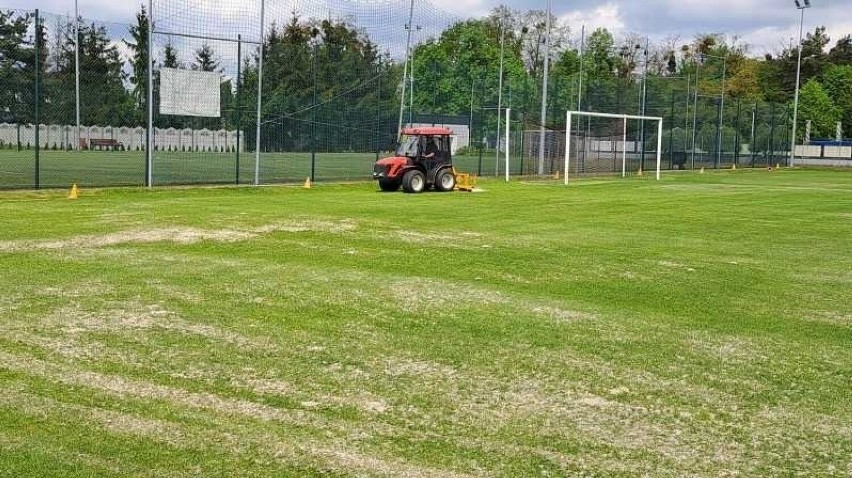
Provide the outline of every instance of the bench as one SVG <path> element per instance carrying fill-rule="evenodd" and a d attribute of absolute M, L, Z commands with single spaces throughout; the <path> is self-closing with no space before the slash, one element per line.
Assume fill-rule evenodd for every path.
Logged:
<path fill-rule="evenodd" d="M 123 146 L 124 144 L 114 139 L 89 139 L 89 149 L 92 150 L 98 147 L 101 149 L 105 148 L 110 149 L 116 149 Z"/>

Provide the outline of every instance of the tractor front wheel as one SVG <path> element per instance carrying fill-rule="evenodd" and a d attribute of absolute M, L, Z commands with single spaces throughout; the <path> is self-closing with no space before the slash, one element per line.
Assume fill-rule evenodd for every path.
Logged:
<path fill-rule="evenodd" d="M 387 192 L 391 192 L 398 191 L 401 186 L 401 181 L 398 179 L 393 179 L 383 178 L 379 180 L 379 186 L 381 190 Z"/>
<path fill-rule="evenodd" d="M 418 170 L 411 170 L 404 175 L 402 185 L 404 192 L 409 193 L 420 193 L 424 191 L 426 186 L 426 179 L 424 174 Z"/>
<path fill-rule="evenodd" d="M 456 184 L 456 178 L 452 171 L 448 169 L 445 169 L 437 174 L 435 182 L 435 189 L 440 192 L 445 192 L 454 191 Z"/>

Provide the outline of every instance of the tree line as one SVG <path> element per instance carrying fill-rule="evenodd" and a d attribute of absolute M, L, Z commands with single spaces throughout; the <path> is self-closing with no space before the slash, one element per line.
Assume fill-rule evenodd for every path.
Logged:
<path fill-rule="evenodd" d="M 666 116 L 669 128 L 688 127 L 691 114 L 708 130 L 700 133 L 707 137 L 720 116 L 724 127 L 747 128 L 739 116 L 757 105 L 776 104 L 771 113 L 761 106 L 759 124 L 789 121 L 798 51 L 793 43 L 774 54 L 756 59 L 736 37 L 703 33 L 685 41 L 673 36 L 653 43 L 638 33 L 617 37 L 602 27 L 587 34 L 582 49 L 570 27 L 553 16 L 546 127 L 564 127 L 564 111 L 578 108 L 601 111 L 638 112 Z M 296 14 L 269 28 L 263 47 L 265 61 L 262 112 L 263 149 L 351 151 L 387 148 L 395 140 L 404 65 L 372 41 L 367 33 L 344 21 L 305 19 Z M 414 83 L 412 113 L 468 117 L 478 138 L 496 130 L 495 108 L 499 102 L 515 111 L 514 119 L 524 128 L 539 127 L 548 15 L 542 10 L 517 11 L 498 6 L 487 17 L 461 21 L 412 48 Z M 81 22 L 79 30 L 81 115 L 84 123 L 144 127 L 147 115 L 147 65 L 150 60 L 158 67 L 222 71 L 222 118 L 156 117 L 157 127 L 241 128 L 247 145 L 253 145 L 258 69 L 256 48 L 245 48 L 239 77 L 221 66 L 221 57 L 210 42 L 185 53 L 169 41 L 148 58 L 148 13 L 141 7 L 125 41 L 116 42 L 103 25 Z M 33 28 L 33 13 L 0 12 L 0 121 L 28 123 L 35 121 L 35 77 L 40 76 L 39 106 L 41 123 L 75 124 L 75 36 L 72 22 L 57 22 L 50 38 L 44 22 Z M 810 119 L 813 137 L 832 137 L 838 120 L 852 132 L 852 35 L 845 35 L 832 48 L 823 26 L 808 34 L 802 44 L 801 128 Z M 696 83 L 700 100 L 689 106 L 690 93 L 694 99 Z M 155 72 L 154 86 L 156 102 L 160 83 Z M 502 96 L 499 86 L 501 57 L 503 65 Z M 119 51 L 122 46 L 129 52 L 126 60 Z"/>

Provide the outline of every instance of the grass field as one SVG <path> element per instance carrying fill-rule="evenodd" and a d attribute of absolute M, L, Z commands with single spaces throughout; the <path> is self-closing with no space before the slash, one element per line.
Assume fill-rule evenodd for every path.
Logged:
<path fill-rule="evenodd" d="M 377 194 L 374 184 L 330 185 L 310 190 L 293 187 L 83 191 L 80 201 L 64 200 L 64 192 L 0 192 L 0 476 L 715 476 L 850 476 L 852 467 L 852 175 L 848 172 L 783 170 L 669 174 L 659 183 L 648 178 L 584 180 L 567 189 L 556 184 L 484 181 L 482 194 Z"/>
<path fill-rule="evenodd" d="M 66 187 L 75 182 L 88 187 L 143 185 L 145 176 L 145 153 L 140 151 L 119 152 L 105 151 L 68 152 L 64 151 L 41 151 L 39 161 L 40 187 Z M 159 185 L 172 184 L 235 184 L 237 179 L 237 159 L 235 153 L 190 153 L 157 151 L 154 162 L 154 183 Z M 375 153 L 330 153 L 318 152 L 316 156 L 315 179 L 319 181 L 362 180 L 370 178 L 376 158 Z M 260 175 L 261 183 L 278 183 L 302 181 L 311 174 L 311 153 L 262 153 Z M 32 189 L 35 182 L 35 151 L 0 150 L 0 189 Z M 240 154 L 239 179 L 241 184 L 252 184 L 255 172 L 255 156 L 253 152 L 245 152 Z M 460 169 L 473 172 L 479 171 L 478 156 L 458 156 L 453 160 Z M 483 173 L 493 174 L 495 159 L 492 152 L 483 158 Z M 512 167 L 520 167 L 519 163 Z"/>

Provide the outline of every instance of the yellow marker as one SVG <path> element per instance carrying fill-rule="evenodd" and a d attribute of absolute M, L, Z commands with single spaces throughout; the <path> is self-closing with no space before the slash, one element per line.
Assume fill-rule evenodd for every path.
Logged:
<path fill-rule="evenodd" d="M 735 162 L 732 166 L 731 170 L 735 170 L 733 171 L 737 170 L 737 167 Z"/>
<path fill-rule="evenodd" d="M 638 176 L 643 176 L 643 174 L 644 174 L 642 169 L 640 168 L 638 171 Z"/>
<path fill-rule="evenodd" d="M 76 183 L 74 183 L 72 187 L 68 196 L 68 199 L 76 200 L 79 196 L 79 189 Z"/>
<path fill-rule="evenodd" d="M 780 169 L 780 164 L 776 163 L 775 169 Z"/>
<path fill-rule="evenodd" d="M 307 177 L 303 187 L 305 189 L 311 189 L 312 187 L 311 177 Z"/>
<path fill-rule="evenodd" d="M 705 172 L 705 168 L 703 167 L 701 168 L 699 173 L 702 174 L 706 173 Z"/>
<path fill-rule="evenodd" d="M 557 170 L 554 175 L 554 179 L 557 180 L 561 179 L 560 178 L 560 172 Z"/>

